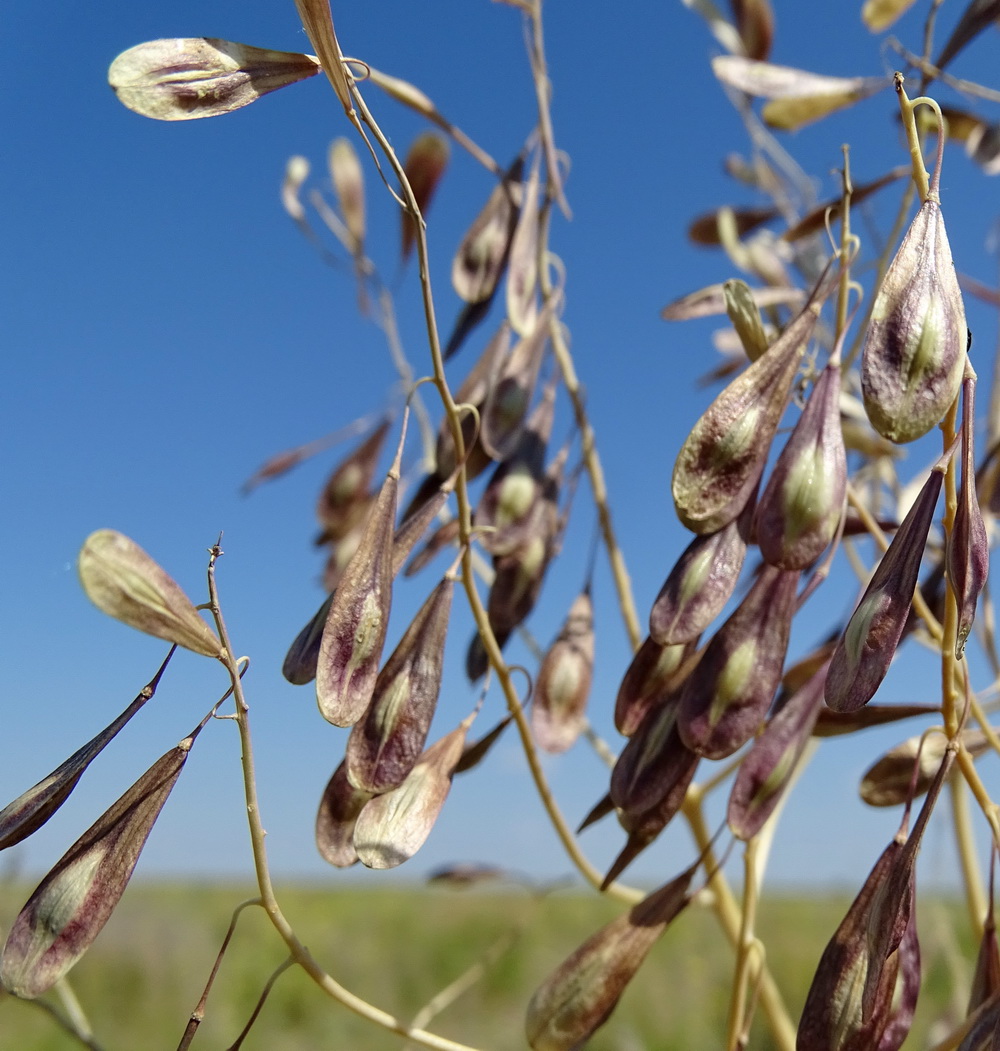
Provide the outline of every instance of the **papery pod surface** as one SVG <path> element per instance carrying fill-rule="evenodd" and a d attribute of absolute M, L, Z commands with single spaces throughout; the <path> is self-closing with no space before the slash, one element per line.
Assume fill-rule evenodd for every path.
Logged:
<path fill-rule="evenodd" d="M 472 716 L 426 750 L 401 785 L 389 792 L 375 797 L 363 808 L 355 826 L 354 845 L 360 859 L 365 866 L 376 869 L 386 869 L 398 866 L 414 855 L 427 839 L 449 793 L 452 778 L 464 749 L 467 733 L 472 721 Z"/>
<path fill-rule="evenodd" d="M 356 151 L 348 138 L 338 137 L 331 144 L 328 157 L 331 180 L 335 190 L 343 219 L 352 240 L 352 250 L 355 255 L 362 251 L 366 230 L 364 181 L 363 172 Z"/>
<path fill-rule="evenodd" d="M 557 754 L 567 750 L 582 732 L 586 720 L 585 713 L 593 675 L 594 643 L 593 603 L 589 591 L 585 590 L 574 601 L 560 634 L 543 659 L 537 678 L 531 711 L 531 725 L 539 746 L 549 753 Z"/>
<path fill-rule="evenodd" d="M 404 161 L 404 170 L 421 213 L 425 218 L 450 156 L 450 146 L 447 139 L 433 131 L 425 131 L 415 138 Z M 404 262 L 409 258 L 416 240 L 416 230 L 413 218 L 406 209 L 401 214 L 401 256 Z"/>
<path fill-rule="evenodd" d="M 769 349 L 723 389 L 695 425 L 679 452 L 673 471 L 672 492 L 676 511 L 683 524 L 699 535 L 716 532 L 735 519 L 744 508 L 763 471 L 771 441 L 783 415 L 798 366 L 818 318 L 820 295 L 818 291 Z"/>
<path fill-rule="evenodd" d="M 159 759 L 61 858 L 32 894 L 12 926 L 0 958 L 0 986 L 17 997 L 33 999 L 45 992 L 70 970 L 100 933 L 124 892 L 152 826 L 183 769 L 193 738 L 188 738 Z"/>
<path fill-rule="evenodd" d="M 693 644 L 671 645 L 663 646 L 648 635 L 636 652 L 621 682 L 616 698 L 614 719 L 616 728 L 623 736 L 630 737 L 635 733 L 649 712 L 659 708 L 668 701 L 674 686 L 674 679 L 686 657 L 693 653 Z"/>
<path fill-rule="evenodd" d="M 942 471 L 934 469 L 880 561 L 834 652 L 826 685 L 826 704 L 835 711 L 848 712 L 864 706 L 874 695 L 885 676 L 906 624 L 917 581 L 920 564 L 943 478 Z"/>
<path fill-rule="evenodd" d="M 374 794 L 388 791 L 403 783 L 422 752 L 436 707 L 441 684 L 444 650 L 454 585 L 451 579 L 445 578 L 436 587 L 416 615 L 378 676 L 371 703 L 364 715 L 353 727 L 346 749 L 347 776 L 355 787 Z"/>
<path fill-rule="evenodd" d="M 104 529 L 92 533 L 85 541 L 78 559 L 79 577 L 88 598 L 103 612 L 126 624 L 146 633 L 210 657 L 220 657 L 223 651 L 222 644 L 175 581 L 135 542 L 116 530 Z"/>
<path fill-rule="evenodd" d="M 349 867 L 359 861 L 353 839 L 355 826 L 362 809 L 372 797 L 372 793 L 355 788 L 347 777 L 346 762 L 342 762 L 331 777 L 324 790 L 317 813 L 315 828 L 315 837 L 318 851 L 327 862 L 336 867 L 343 868 Z"/>
<path fill-rule="evenodd" d="M 967 335 L 965 311 L 939 201 L 932 195 L 922 204 L 880 286 L 872 311 L 861 361 L 861 381 L 864 406 L 871 424 L 882 436 L 896 443 L 906 443 L 921 437 L 938 424 L 958 394 L 965 366 Z"/>
<path fill-rule="evenodd" d="M 763 722 L 781 678 L 795 603 L 799 574 L 765 565 L 744 600 L 710 641 L 699 663 L 685 683 L 679 704 L 678 729 L 686 745 L 701 756 L 715 759 L 729 756 L 754 735 Z"/>
<path fill-rule="evenodd" d="M 771 564 L 787 570 L 801 570 L 812 564 L 832 542 L 844 510 L 847 476 L 846 452 L 840 422 L 840 367 L 828 364 L 818 379 L 802 414 L 779 457 L 757 505 L 755 521 L 755 534 L 763 556 Z"/>
<path fill-rule="evenodd" d="M 612 921 L 587 940 L 556 969 L 535 992 L 527 1008 L 526 1033 L 530 1047 L 536 1051 L 571 1051 L 582 1046 L 608 1019 L 625 989 L 660 936 L 690 901 L 689 887 L 697 866 L 692 866 L 671 882 L 655 891 L 624 915 Z"/>

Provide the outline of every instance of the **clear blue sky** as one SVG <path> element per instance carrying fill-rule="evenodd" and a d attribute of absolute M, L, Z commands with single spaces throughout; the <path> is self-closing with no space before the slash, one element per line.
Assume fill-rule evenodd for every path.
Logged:
<path fill-rule="evenodd" d="M 0 521 L 3 597 L 0 607 L 0 802 L 13 799 L 119 713 L 154 671 L 165 647 L 102 617 L 81 594 L 74 569 L 78 548 L 90 530 L 112 526 L 136 538 L 200 602 L 207 547 L 225 530 L 218 582 L 235 645 L 253 658 L 247 681 L 273 869 L 279 874 L 331 880 L 386 877 L 331 871 L 315 853 L 311 831 L 320 791 L 341 756 L 346 735 L 322 722 L 311 688 L 291 688 L 279 675 L 286 646 L 321 600 L 319 555 L 311 548 L 314 500 L 338 449 L 245 499 L 238 486 L 270 454 L 326 433 L 382 405 L 396 379 L 380 333 L 357 316 L 352 281 L 324 266 L 281 209 L 278 193 L 286 158 L 304 153 L 321 178 L 329 141 L 349 130 L 327 83 L 317 76 L 226 118 L 171 125 L 144 120 L 119 106 L 106 84 L 106 67 L 119 51 L 150 38 L 205 34 L 276 49 L 309 50 L 292 3 L 175 0 L 157 5 L 101 3 L 9 8 L 2 188 L 7 207 L 2 250 L 2 376 L 5 513 Z M 674 517 L 668 487 L 673 455 L 710 396 L 692 385 L 716 361 L 710 321 L 671 327 L 657 316 L 667 300 L 733 274 L 722 254 L 688 246 L 683 232 L 692 216 L 726 202 L 756 203 L 721 172 L 724 154 L 747 148 L 740 124 L 707 64 L 718 50 L 701 20 L 674 0 L 550 2 L 546 14 L 556 140 L 573 160 L 567 191 L 575 218 L 555 221 L 551 243 L 568 268 L 565 321 L 570 330 L 642 615 L 688 539 Z M 519 13 L 501 3 L 377 1 L 334 8 L 344 51 L 416 84 L 501 162 L 514 156 L 535 121 Z M 872 757 L 908 732 L 894 730 L 822 748 L 788 810 L 773 853 L 771 876 L 783 882 L 854 883 L 895 831 L 897 814 L 864 810 L 853 787 Z M 570 869 L 546 825 L 513 736 L 475 774 L 459 779 L 429 844 L 401 873 L 416 877 L 449 860 L 483 860 L 550 876 Z M 152 703 L 92 768 L 64 811 L 8 862 L 23 872 L 43 872 L 108 803 L 196 723 L 225 685 L 213 662 L 182 653 Z M 235 730 L 223 722 L 204 734 L 140 861 L 140 874 L 250 874 Z M 850 4 L 778 3 L 775 60 L 825 73 L 877 75 L 893 68 Z M 784 140 L 829 196 L 843 141 L 851 141 L 855 178 L 864 181 L 905 160 L 890 92 Z M 992 183 L 952 149 L 941 190 L 958 267 L 987 283 L 997 271 L 985 245 L 1000 200 Z M 444 329 L 459 309 L 448 277 L 452 250 L 491 187 L 486 174 L 457 149 L 430 215 L 432 277 Z M 610 713 L 628 650 L 603 564 L 597 574 L 598 651 L 591 713 L 598 730 L 618 748 Z M 547 644 L 580 586 L 593 519 L 582 490 L 563 565 L 557 566 L 530 627 Z M 601 763 L 583 746 L 546 766 L 564 811 L 576 823 L 606 789 Z M 476 698 L 461 672 L 470 618 L 457 609 L 435 736 L 457 724 Z M 371 250 L 389 281 L 396 275 L 399 216 L 367 164 Z M 682 829 L 649 851 L 628 877 L 651 882 L 674 874 L 690 859 L 689 841 Z M 426 371 L 415 272 L 400 284 L 397 302 L 403 339 L 417 370 Z M 369 88 L 369 104 L 400 151 L 423 126 L 413 115 Z M 911 670 L 895 669 L 878 699 L 920 701 L 935 669 L 918 659 Z M 607 866 L 624 839 L 612 818 L 583 837 L 596 865 Z M 434 570 L 398 591 L 393 639 L 436 579 Z M 970 48 L 963 73 L 989 79 L 998 38 L 992 31 Z M 986 381 L 996 318 L 969 305 Z M 850 608 L 850 588 L 813 599 L 817 614 Z M 947 859 L 945 829 L 934 826 L 926 853 Z M 792 641 L 802 652 L 820 631 L 808 618 Z M 493 725 L 502 703 L 494 693 L 476 731 Z M 459 380 L 486 332 L 454 362 Z M 928 874 L 949 880 L 949 861 L 929 861 Z M 910 44 L 920 37 L 912 15 L 898 29 Z M 946 32 L 963 5 L 948 4 L 939 20 Z"/>

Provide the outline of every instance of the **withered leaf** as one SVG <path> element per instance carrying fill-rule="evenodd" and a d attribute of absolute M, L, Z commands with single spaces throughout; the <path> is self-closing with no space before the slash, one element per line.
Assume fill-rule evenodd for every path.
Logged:
<path fill-rule="evenodd" d="M 128 108 L 146 117 L 169 121 L 218 116 L 248 105 L 264 94 L 314 75 L 322 69 L 317 59 L 311 55 L 267 50 L 215 38 L 156 39 L 136 46 L 118 55 L 109 68 L 108 79 L 119 100 Z"/>
<path fill-rule="evenodd" d="M 395 867 L 412 857 L 423 844 L 430 833 L 447 797 L 455 770 L 463 751 L 468 730 L 475 715 L 470 714 L 459 726 L 426 750 L 400 786 L 371 800 L 362 810 L 355 827 L 354 842 L 360 861 L 369 868 L 384 869 Z"/>
<path fill-rule="evenodd" d="M 104 529 L 92 533 L 84 543 L 77 561 L 81 583 L 89 599 L 106 614 L 143 632 L 207 656 L 220 657 L 223 651 L 220 641 L 175 581 L 134 541 L 117 531 Z"/>

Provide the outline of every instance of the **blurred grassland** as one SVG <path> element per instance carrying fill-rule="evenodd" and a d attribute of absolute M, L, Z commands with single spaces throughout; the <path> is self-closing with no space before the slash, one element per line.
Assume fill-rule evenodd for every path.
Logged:
<path fill-rule="evenodd" d="M 279 901 L 299 934 L 323 966 L 349 990 L 406 1020 L 503 940 L 510 943 L 478 982 L 427 1026 L 441 1035 L 490 1051 L 525 1048 L 522 1014 L 533 990 L 581 941 L 619 913 L 621 907 L 580 891 L 554 893 L 540 900 L 524 892 L 412 887 L 375 890 L 342 887 L 288 886 L 279 889 Z M 174 1051 L 203 987 L 235 906 L 252 894 L 247 886 L 140 883 L 131 886 L 105 930 L 70 976 L 104 1051 Z M 708 910 L 694 906 L 681 915 L 656 946 L 604 1029 L 587 1046 L 597 1051 L 720 1051 L 723 1041 L 733 957 Z M 278 980 L 244 1046 L 245 1051 L 396 1051 L 405 1042 L 359 1019 L 321 992 L 295 967 Z M 229 1048 L 243 1027 L 269 975 L 285 958 L 284 949 L 259 908 L 244 910 L 192 1049 Z M 905 1048 L 924 1049 L 935 1021 L 961 1016 L 975 955 L 962 908 L 953 902 L 931 901 L 919 916 L 924 981 L 917 1018 Z M 757 930 L 767 946 L 769 964 L 796 1018 L 820 955 L 848 905 L 848 898 L 785 897 L 762 903 Z M 0 1002 L 0 1051 L 59 1051 L 80 1047 L 36 1007 L 6 998 Z M 0 922 L 6 930 L 31 887 L 0 885 Z M 766 1027 L 757 1022 L 752 1033 L 750 1051 L 773 1049 Z"/>

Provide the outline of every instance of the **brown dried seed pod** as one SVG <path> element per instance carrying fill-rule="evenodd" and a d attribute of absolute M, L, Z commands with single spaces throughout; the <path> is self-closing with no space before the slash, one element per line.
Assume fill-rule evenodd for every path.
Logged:
<path fill-rule="evenodd" d="M 690 900 L 689 888 L 696 869 L 694 865 L 594 934 L 563 962 L 534 993 L 527 1010 L 526 1031 L 529 1046 L 537 1051 L 568 1051 L 580 1047 L 606 1022 L 628 984 L 659 937 Z"/>
<path fill-rule="evenodd" d="M 826 685 L 825 697 L 827 705 L 836 711 L 847 712 L 863 707 L 874 695 L 886 674 L 905 627 L 914 593 L 921 560 L 943 478 L 943 467 L 940 463 L 932 471 L 881 560 L 833 655 Z"/>
<path fill-rule="evenodd" d="M 482 210 L 476 218 L 463 238 L 454 258 L 452 268 L 452 284 L 459 297 L 470 304 L 489 300 L 495 291 L 506 266 L 511 242 L 517 220 L 522 190 L 523 158 L 519 157 L 514 162 L 502 181 L 494 188 Z"/>
<path fill-rule="evenodd" d="M 540 191 L 540 165 L 537 155 L 528 179 L 523 188 L 521 207 L 510 245 L 506 291 L 507 316 L 514 331 L 522 337 L 532 333 L 537 317 L 536 287 L 537 283 Z"/>
<path fill-rule="evenodd" d="M 905 443 L 923 436 L 940 421 L 958 394 L 966 358 L 967 328 L 963 303 L 938 198 L 933 192 L 920 208 L 884 278 L 874 302 L 861 362 L 861 384 L 866 414 L 877 432 L 895 443 Z"/>
<path fill-rule="evenodd" d="M 322 529 L 317 544 L 341 540 L 363 523 L 370 509 L 372 497 L 369 493 L 390 422 L 385 420 L 338 464 L 325 483 L 317 503 L 316 514 Z"/>
<path fill-rule="evenodd" d="M 416 615 L 378 676 L 371 702 L 364 716 L 353 727 L 346 748 L 347 777 L 355 787 L 374 794 L 386 792 L 400 785 L 408 775 L 422 752 L 436 707 L 441 685 L 443 658 L 454 584 L 447 576 L 436 587 Z"/>
<path fill-rule="evenodd" d="M 404 171 L 412 189 L 421 213 L 425 217 L 448 162 L 451 149 L 446 138 L 433 131 L 424 131 L 413 141 L 404 163 Z M 411 253 L 416 240 L 416 232 L 413 217 L 404 209 L 401 213 L 401 258 L 405 262 Z"/>
<path fill-rule="evenodd" d="M 815 561 L 832 541 L 844 511 L 847 476 L 846 452 L 840 422 L 840 367 L 831 363 L 820 374 L 802 414 L 778 459 L 767 485 L 758 502 L 755 518 L 755 535 L 763 556 L 770 563 L 784 569 L 804 569 Z"/>
<path fill-rule="evenodd" d="M 866 771 L 862 778 L 859 791 L 864 802 L 873 807 L 885 807 L 902 805 L 921 796 L 928 791 L 937 773 L 948 746 L 948 740 L 940 733 L 926 736 L 918 735 L 889 750 Z M 991 748 L 981 730 L 964 730 L 960 736 L 963 748 L 975 757 L 985 754 Z"/>
<path fill-rule="evenodd" d="M 353 840 L 355 825 L 360 813 L 373 794 L 356 788 L 348 780 L 345 762 L 341 762 L 324 789 L 316 817 L 315 836 L 318 851 L 327 862 L 336 867 L 343 868 L 349 867 L 359 861 Z"/>
<path fill-rule="evenodd" d="M 593 605 L 588 586 L 574 601 L 559 636 L 544 657 L 537 677 L 531 711 L 531 722 L 536 741 L 543 750 L 555 754 L 566 751 L 577 739 L 585 724 L 585 712 L 593 675 L 594 642 Z"/>
<path fill-rule="evenodd" d="M 730 0 L 737 28 L 748 57 L 755 60 L 765 61 L 770 53 L 774 30 L 774 14 L 769 0 Z"/>
<path fill-rule="evenodd" d="M 718 759 L 732 754 L 755 734 L 765 717 L 781 678 L 795 604 L 799 573 L 764 565 L 744 600 L 710 641 L 700 662 L 686 681 L 679 703 L 678 729 L 686 745 L 703 757 Z"/>
<path fill-rule="evenodd" d="M 336 193 L 342 217 L 352 240 L 351 253 L 357 255 L 362 253 L 366 230 L 364 181 L 362 169 L 356 152 L 350 140 L 344 137 L 338 137 L 331 144 L 328 155 L 328 164 L 331 180 Z"/>

